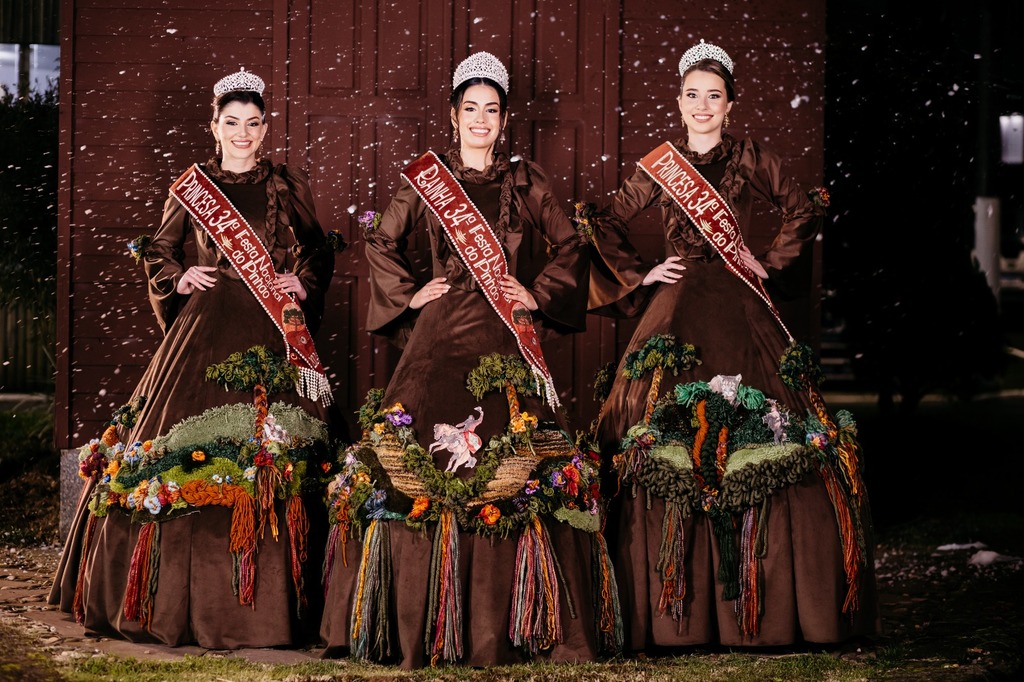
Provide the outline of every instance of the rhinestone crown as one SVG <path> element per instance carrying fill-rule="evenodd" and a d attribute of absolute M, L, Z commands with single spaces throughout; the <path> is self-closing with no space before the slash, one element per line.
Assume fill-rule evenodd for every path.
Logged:
<path fill-rule="evenodd" d="M 487 52 L 478 52 L 471 55 L 459 64 L 453 78 L 453 89 L 457 89 L 463 82 L 472 78 L 482 77 L 493 81 L 500 85 L 506 94 L 508 93 L 508 73 L 504 65 L 493 55 Z"/>
<path fill-rule="evenodd" d="M 689 67 L 704 59 L 711 59 L 720 62 L 731 75 L 734 64 L 728 54 L 722 48 L 710 43 L 706 43 L 702 38 L 700 42 L 693 46 L 684 53 L 679 63 L 679 72 L 681 77 Z"/>
<path fill-rule="evenodd" d="M 265 88 L 265 83 L 260 77 L 253 73 L 246 71 L 243 66 L 237 73 L 231 74 L 219 80 L 214 87 L 214 94 L 218 97 L 228 92 L 237 91 L 253 91 L 261 95 Z"/>

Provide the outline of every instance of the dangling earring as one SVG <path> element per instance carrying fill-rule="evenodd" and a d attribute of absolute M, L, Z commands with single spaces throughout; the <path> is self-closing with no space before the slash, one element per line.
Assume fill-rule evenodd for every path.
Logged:
<path fill-rule="evenodd" d="M 499 140 L 500 143 L 504 144 L 506 139 L 505 132 L 504 128 L 503 130 L 502 128 Z"/>
<path fill-rule="evenodd" d="M 216 145 L 215 150 L 216 156 L 220 157 L 221 155 L 221 144 L 219 140 L 219 138 L 216 142 Z"/>
<path fill-rule="evenodd" d="M 729 124 L 729 116 L 727 112 L 724 116 L 723 121 L 723 128 L 727 127 Z"/>
<path fill-rule="evenodd" d="M 460 140 L 460 136 L 458 127 L 453 126 L 452 133 L 452 139 L 454 144 L 459 144 Z"/>

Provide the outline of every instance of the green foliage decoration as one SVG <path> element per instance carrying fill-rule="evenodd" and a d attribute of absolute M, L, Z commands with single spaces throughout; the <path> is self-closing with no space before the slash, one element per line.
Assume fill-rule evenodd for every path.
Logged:
<path fill-rule="evenodd" d="M 702 363 L 696 356 L 696 348 L 691 344 L 678 342 L 675 336 L 671 334 L 661 334 L 650 337 L 642 348 L 628 354 L 623 367 L 623 375 L 630 379 L 637 379 L 658 367 L 672 371 L 676 375 L 680 372 Z"/>
<path fill-rule="evenodd" d="M 536 378 L 521 357 L 513 355 L 502 355 L 497 353 L 481 356 L 478 366 L 470 371 L 467 380 L 467 388 L 477 399 L 481 399 L 484 395 L 492 391 L 500 391 L 504 393 L 506 382 L 510 383 L 519 395 L 532 396 L 538 394 L 539 388 Z"/>
<path fill-rule="evenodd" d="M 227 390 L 250 391 L 258 384 L 262 385 L 268 394 L 288 391 L 294 388 L 299 378 L 298 368 L 284 358 L 275 354 L 262 345 L 256 345 L 243 352 L 237 352 L 230 355 L 225 361 L 210 366 L 206 369 L 205 380 L 216 382 Z"/>
<path fill-rule="evenodd" d="M 806 343 L 793 343 L 786 350 L 780 359 L 779 375 L 787 387 L 797 390 L 809 387 L 818 388 L 825 377 L 816 359 L 812 350 Z"/>

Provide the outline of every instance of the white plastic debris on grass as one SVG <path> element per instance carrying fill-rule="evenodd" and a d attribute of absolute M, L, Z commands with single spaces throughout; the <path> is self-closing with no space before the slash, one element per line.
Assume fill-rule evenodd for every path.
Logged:
<path fill-rule="evenodd" d="M 937 551 L 952 551 L 970 549 L 985 549 L 987 546 L 983 543 L 977 542 L 966 544 L 955 544 L 957 543 L 941 545 L 937 549 Z"/>
<path fill-rule="evenodd" d="M 1021 563 L 1024 559 L 1018 557 L 1003 555 L 993 551 L 987 550 L 980 550 L 972 555 L 969 561 L 969 565 L 984 566 L 1006 562 Z"/>

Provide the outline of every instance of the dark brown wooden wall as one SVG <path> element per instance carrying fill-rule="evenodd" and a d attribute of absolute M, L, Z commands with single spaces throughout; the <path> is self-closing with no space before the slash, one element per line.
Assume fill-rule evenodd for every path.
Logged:
<path fill-rule="evenodd" d="M 323 229 L 341 229 L 352 246 L 338 257 L 326 320 L 317 341 L 343 411 L 351 416 L 371 387 L 385 385 L 398 354 L 365 332 L 367 271 L 355 215 L 370 208 L 382 210 L 397 186 L 400 167 L 426 149 L 446 147 L 450 132 L 447 99 L 453 67 L 472 51 L 490 50 L 509 65 L 511 120 L 508 148 L 540 163 L 551 175 L 568 213 L 574 199 L 602 204 L 650 147 L 679 133 L 677 63 L 683 51 L 701 37 L 724 46 L 736 62 L 738 101 L 731 115 L 731 132 L 752 134 L 785 156 L 793 173 L 808 185 L 822 182 L 825 3 L 805 0 L 741 1 L 709 9 L 679 0 L 508 0 L 337 2 L 333 0 L 220 0 L 217 5 L 187 0 L 62 0 L 60 235 L 56 439 L 58 447 L 74 447 L 97 435 L 114 410 L 127 400 L 159 338 L 146 296 L 143 272 L 127 252 L 126 242 L 157 227 L 168 186 L 190 163 L 207 159 L 214 149 L 208 128 L 212 82 L 243 65 L 266 79 L 272 157 L 310 170 Z M 556 383 L 580 429 L 596 414 L 591 378 L 599 365 L 619 359 L 634 323 L 590 317 L 587 332 L 545 346 Z M 817 337 L 817 294 L 782 307 L 795 334 Z M 636 223 L 637 244 L 653 258 L 660 256 L 661 238 L 655 214 Z M 753 249 L 765 245 L 777 218 L 763 215 L 750 238 Z"/>

